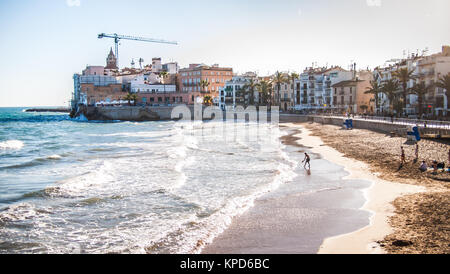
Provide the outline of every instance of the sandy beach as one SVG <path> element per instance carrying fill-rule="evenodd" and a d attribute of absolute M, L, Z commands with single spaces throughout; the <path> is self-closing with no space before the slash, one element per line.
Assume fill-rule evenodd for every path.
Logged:
<path fill-rule="evenodd" d="M 340 165 L 335 164 L 327 160 L 320 154 L 312 151 L 312 147 L 306 146 L 300 136 L 302 127 L 293 125 L 281 125 L 282 129 L 289 133 L 281 138 L 282 143 L 286 146 L 285 151 L 291 159 L 299 163 L 296 170 L 297 176 L 293 181 L 282 185 L 277 189 L 257 199 L 253 207 L 242 215 L 234 218 L 230 226 L 209 245 L 203 249 L 203 254 L 312 254 L 317 253 L 322 243 L 325 238 L 347 233 L 361 228 L 369 224 L 370 212 L 361 209 L 365 202 L 364 190 L 371 186 L 370 181 L 353 179 L 342 179 L 348 176 L 348 172 Z M 304 156 L 303 152 L 309 152 L 314 163 L 309 173 L 300 164 Z"/>
<path fill-rule="evenodd" d="M 406 143 L 406 138 L 400 137 L 393 137 L 371 131 L 355 129 L 351 131 L 343 130 L 339 127 L 330 125 L 308 124 L 302 124 L 314 135 L 319 137 L 327 145 L 318 151 L 334 150 L 341 152 L 341 159 L 349 162 L 345 166 L 350 168 L 353 175 L 369 178 L 375 183 L 368 191 L 367 195 L 368 201 L 364 208 L 374 212 L 370 225 L 358 231 L 325 240 L 321 248 L 320 253 L 367 253 L 368 248 L 362 249 L 364 244 L 371 242 L 378 244 L 380 252 L 413 254 L 446 253 L 450 253 L 449 218 L 449 208 L 450 194 L 447 181 L 450 175 L 443 173 L 436 174 L 420 172 L 414 155 L 415 145 Z M 446 162 L 448 151 L 450 147 L 448 144 L 426 140 L 420 141 L 419 160 Z M 403 144 L 405 150 L 407 164 L 399 170 L 400 160 L 400 148 Z M 338 161 L 339 157 L 333 160 Z"/>
<path fill-rule="evenodd" d="M 294 184 L 285 186 L 257 200 L 254 207 L 241 216 L 235 218 L 229 228 L 204 249 L 202 253 L 237 253 L 241 254 L 272 253 L 372 254 L 395 253 L 449 253 L 449 193 L 446 181 L 447 174 L 432 175 L 431 173 L 422 174 L 418 169 L 418 164 L 414 162 L 414 147 L 406 143 L 406 138 L 388 136 L 366 130 L 347 131 L 335 126 L 303 123 L 299 124 L 286 123 L 281 125 L 292 132 L 282 138 L 282 142 L 291 148 L 292 155 L 298 154 L 299 160 L 306 150 L 312 155 L 313 167 L 324 166 L 325 176 L 314 170 L 312 176 L 303 177 L 300 170 Z M 449 145 L 430 141 L 422 141 L 419 156 L 420 160 L 431 159 L 445 162 Z M 304 183 L 305 179 L 316 184 L 331 177 L 342 182 L 339 188 L 308 193 L 296 186 Z M 399 170 L 399 152 L 401 144 L 405 146 L 407 164 Z M 332 164 L 340 167 L 339 172 L 332 168 Z"/>

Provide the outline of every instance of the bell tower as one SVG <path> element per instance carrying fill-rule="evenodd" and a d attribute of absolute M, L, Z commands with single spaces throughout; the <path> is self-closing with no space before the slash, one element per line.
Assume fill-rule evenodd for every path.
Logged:
<path fill-rule="evenodd" d="M 106 60 L 107 66 L 106 65 L 105 69 L 118 69 L 117 64 L 117 59 L 113 52 L 112 48 L 112 46 L 109 54 Z"/>

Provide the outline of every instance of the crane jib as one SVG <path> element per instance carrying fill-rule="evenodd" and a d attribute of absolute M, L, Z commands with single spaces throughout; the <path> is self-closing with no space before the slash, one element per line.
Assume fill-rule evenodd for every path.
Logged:
<path fill-rule="evenodd" d="M 116 40 L 114 41 L 123 40 L 131 40 L 156 43 L 161 43 L 177 45 L 179 43 L 175 41 L 170 41 L 159 39 L 148 38 L 133 36 L 122 35 L 114 34 L 109 34 L 101 33 L 103 34 L 99 34 L 98 37 L 99 39 L 106 38 L 112 38 Z"/>
<path fill-rule="evenodd" d="M 100 39 L 105 38 L 110 38 L 114 39 L 115 43 L 115 53 L 117 68 L 119 65 L 119 41 L 122 40 L 130 40 L 146 42 L 167 44 L 178 45 L 178 42 L 174 41 L 169 41 L 157 39 L 140 37 L 131 36 L 114 34 L 108 34 L 102 33 L 98 35 L 99 40 Z"/>

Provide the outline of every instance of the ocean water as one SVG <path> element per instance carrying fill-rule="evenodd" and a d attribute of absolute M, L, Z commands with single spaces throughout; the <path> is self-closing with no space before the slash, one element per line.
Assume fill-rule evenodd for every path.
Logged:
<path fill-rule="evenodd" d="M 146 122 L 142 123 L 124 122 L 103 123 L 74 120 L 64 114 L 44 113 L 25 113 L 22 108 L 0 108 L 0 253 L 195 253 L 200 251 L 230 224 L 231 218 L 247 210 L 256 198 L 294 179 L 297 163 L 288 156 L 278 138 L 284 134 L 277 126 L 267 124 L 226 124 L 214 122 Z"/>

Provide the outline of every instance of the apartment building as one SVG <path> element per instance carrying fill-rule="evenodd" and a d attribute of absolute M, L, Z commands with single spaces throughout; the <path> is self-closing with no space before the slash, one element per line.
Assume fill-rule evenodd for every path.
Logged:
<path fill-rule="evenodd" d="M 394 73 L 401 69 L 406 69 L 413 72 L 413 78 L 407 84 L 407 88 L 412 89 L 416 83 L 424 82 L 427 85 L 433 85 L 442 77 L 450 72 L 450 46 L 442 46 L 442 52 L 428 56 L 413 54 L 404 59 L 395 60 L 387 66 L 375 68 L 373 72 L 374 77 L 381 86 L 386 81 L 394 78 Z M 446 115 L 450 107 L 444 91 L 440 88 L 436 87 L 434 91 L 426 95 L 423 108 L 427 114 L 442 115 Z M 407 96 L 405 113 L 409 115 L 418 113 L 418 96 L 414 94 L 408 94 Z M 380 93 L 380 106 L 378 111 L 382 113 L 390 111 L 390 104 L 389 100 L 385 94 Z M 398 91 L 399 95 L 403 91 L 399 89 Z"/>
<path fill-rule="evenodd" d="M 292 109 L 295 105 L 295 101 L 296 97 L 295 92 L 295 81 L 290 80 L 285 83 L 283 83 L 279 85 L 275 83 L 272 84 L 273 94 L 274 98 L 274 102 L 278 102 L 280 109 L 280 110 L 285 111 Z M 290 79 L 288 74 L 284 74 L 285 79 Z M 279 86 L 280 90 L 277 90 Z M 279 96 L 279 98 L 276 97 Z"/>
<path fill-rule="evenodd" d="M 351 80 L 355 77 L 355 71 L 349 71 L 337 66 L 329 68 L 324 67 L 320 68 L 306 68 L 300 76 L 300 78 L 294 81 L 293 89 L 294 96 L 295 110 L 314 111 L 333 111 L 334 102 L 333 98 L 332 85 L 339 83 L 339 82 Z"/>
<path fill-rule="evenodd" d="M 244 105 L 245 100 L 250 101 L 249 94 L 244 94 L 244 90 L 245 86 L 249 84 L 252 80 L 256 83 L 259 81 L 256 74 L 257 73 L 249 72 L 242 75 L 233 76 L 232 79 L 226 82 L 224 87 L 219 89 L 220 97 L 218 101 L 218 105 L 221 109 L 225 110 L 230 109 L 235 109 L 239 105 Z M 254 102 L 259 102 L 259 94 L 255 88 L 254 95 L 253 93 Z"/>
<path fill-rule="evenodd" d="M 345 80 L 332 85 L 333 93 L 332 106 L 335 112 L 342 113 L 358 114 L 362 114 L 373 113 L 374 109 L 374 95 L 365 93 L 370 86 L 371 86 L 370 81 L 372 80 L 372 76 L 371 72 L 367 71 L 362 71 L 353 79 L 349 80 Z"/>
<path fill-rule="evenodd" d="M 190 94 L 189 100 L 188 104 L 193 104 L 198 98 L 202 98 L 207 95 L 213 98 L 218 98 L 220 89 L 224 87 L 226 82 L 232 79 L 233 75 L 233 72 L 232 68 L 227 68 L 219 67 L 218 64 L 210 66 L 203 64 L 190 64 L 188 68 L 180 69 L 178 75 L 178 86 L 181 93 L 186 93 Z M 204 80 L 208 85 L 203 87 L 201 84 Z"/>

